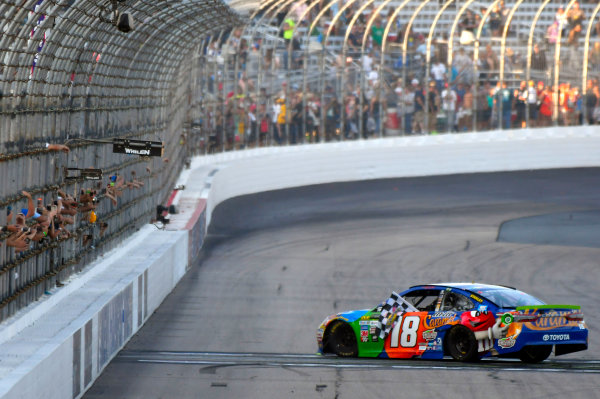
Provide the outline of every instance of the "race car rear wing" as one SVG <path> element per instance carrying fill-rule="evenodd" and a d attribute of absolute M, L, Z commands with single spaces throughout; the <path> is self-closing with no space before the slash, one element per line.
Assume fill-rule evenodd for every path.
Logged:
<path fill-rule="evenodd" d="M 518 313 L 512 313 L 513 320 L 517 322 L 532 322 L 541 318 L 558 317 L 556 316 L 563 317 L 570 321 L 583 321 L 584 317 L 580 306 L 576 305 L 536 305 L 532 306 L 523 306 L 515 308 Z"/>

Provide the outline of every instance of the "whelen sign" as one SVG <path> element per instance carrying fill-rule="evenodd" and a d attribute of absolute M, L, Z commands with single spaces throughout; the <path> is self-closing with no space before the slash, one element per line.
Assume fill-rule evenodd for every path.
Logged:
<path fill-rule="evenodd" d="M 155 156 L 162 157 L 164 150 L 163 142 L 125 139 L 113 139 L 113 153 L 119 153 L 144 156 Z"/>

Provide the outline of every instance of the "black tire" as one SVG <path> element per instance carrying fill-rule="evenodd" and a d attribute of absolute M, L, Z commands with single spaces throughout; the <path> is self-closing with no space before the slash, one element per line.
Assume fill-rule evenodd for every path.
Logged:
<path fill-rule="evenodd" d="M 355 334 L 351 326 L 344 322 L 338 321 L 333 324 L 329 330 L 327 347 L 329 351 L 341 357 L 356 357 L 358 353 L 357 343 Z"/>
<path fill-rule="evenodd" d="M 553 347 L 552 345 L 537 345 L 533 346 L 525 346 L 519 353 L 519 359 L 526 363 L 538 363 L 543 361 L 547 359 L 550 355 L 552 351 Z"/>
<path fill-rule="evenodd" d="M 478 351 L 478 344 L 473 332 L 465 326 L 461 325 L 456 325 L 449 330 L 445 338 L 445 345 L 446 353 L 453 357 L 456 360 L 466 362 L 479 360 Z"/>

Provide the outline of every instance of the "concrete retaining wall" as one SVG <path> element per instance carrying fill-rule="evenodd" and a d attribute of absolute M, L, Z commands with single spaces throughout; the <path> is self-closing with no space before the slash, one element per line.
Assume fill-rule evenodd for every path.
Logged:
<path fill-rule="evenodd" d="M 222 201 L 240 195 L 299 186 L 334 182 L 384 178 L 532 169 L 600 166 L 600 135 L 593 126 L 530 131 L 502 132 L 403 138 L 305 146 L 258 149 L 198 158 L 193 161 L 191 170 L 183 171 L 178 183 L 186 186 L 173 198 L 180 214 L 173 215 L 167 230 L 157 230 L 152 224 L 145 227 L 82 274 L 77 276 L 27 311 L 0 325 L 0 398 L 71 398 L 81 396 L 132 335 L 137 331 L 175 286 L 200 250 L 213 209 Z"/>
<path fill-rule="evenodd" d="M 600 128 L 592 126 L 570 128 L 557 128 L 431 136 L 404 137 L 391 139 L 280 148 L 271 148 L 220 154 L 211 159 L 197 158 L 192 167 L 210 166 L 211 171 L 217 171 L 210 181 L 210 192 L 203 194 L 208 200 L 207 219 L 209 223 L 213 208 L 226 199 L 252 193 L 323 183 L 401 177 L 556 168 L 591 167 L 600 165 Z"/>
<path fill-rule="evenodd" d="M 11 398 L 71 398 L 80 396 L 93 382 L 111 360 L 161 303 L 185 273 L 188 263 L 189 231 L 158 231 L 155 226 L 148 225 L 119 249 L 110 254 L 102 261 L 90 266 L 89 277 L 85 273 L 75 277 L 36 306 L 44 310 L 43 315 L 34 320 L 33 324 L 20 329 L 2 329 L 1 334 L 5 341 L 0 346 L 0 397 Z"/>

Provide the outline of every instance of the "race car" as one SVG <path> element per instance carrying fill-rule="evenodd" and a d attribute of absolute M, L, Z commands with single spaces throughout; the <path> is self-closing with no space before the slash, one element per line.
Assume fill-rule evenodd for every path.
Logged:
<path fill-rule="evenodd" d="M 575 305 L 548 305 L 535 297 L 511 287 L 471 283 L 445 283 L 414 286 L 398 294 L 394 292 L 388 299 L 374 308 L 340 313 L 326 318 L 319 327 L 316 335 L 320 354 L 332 353 L 344 357 L 358 357 L 442 359 L 446 355 L 460 361 L 473 361 L 490 356 L 518 358 L 527 363 L 536 363 L 547 359 L 553 349 L 556 356 L 588 349 L 588 331 L 580 307 Z"/>

